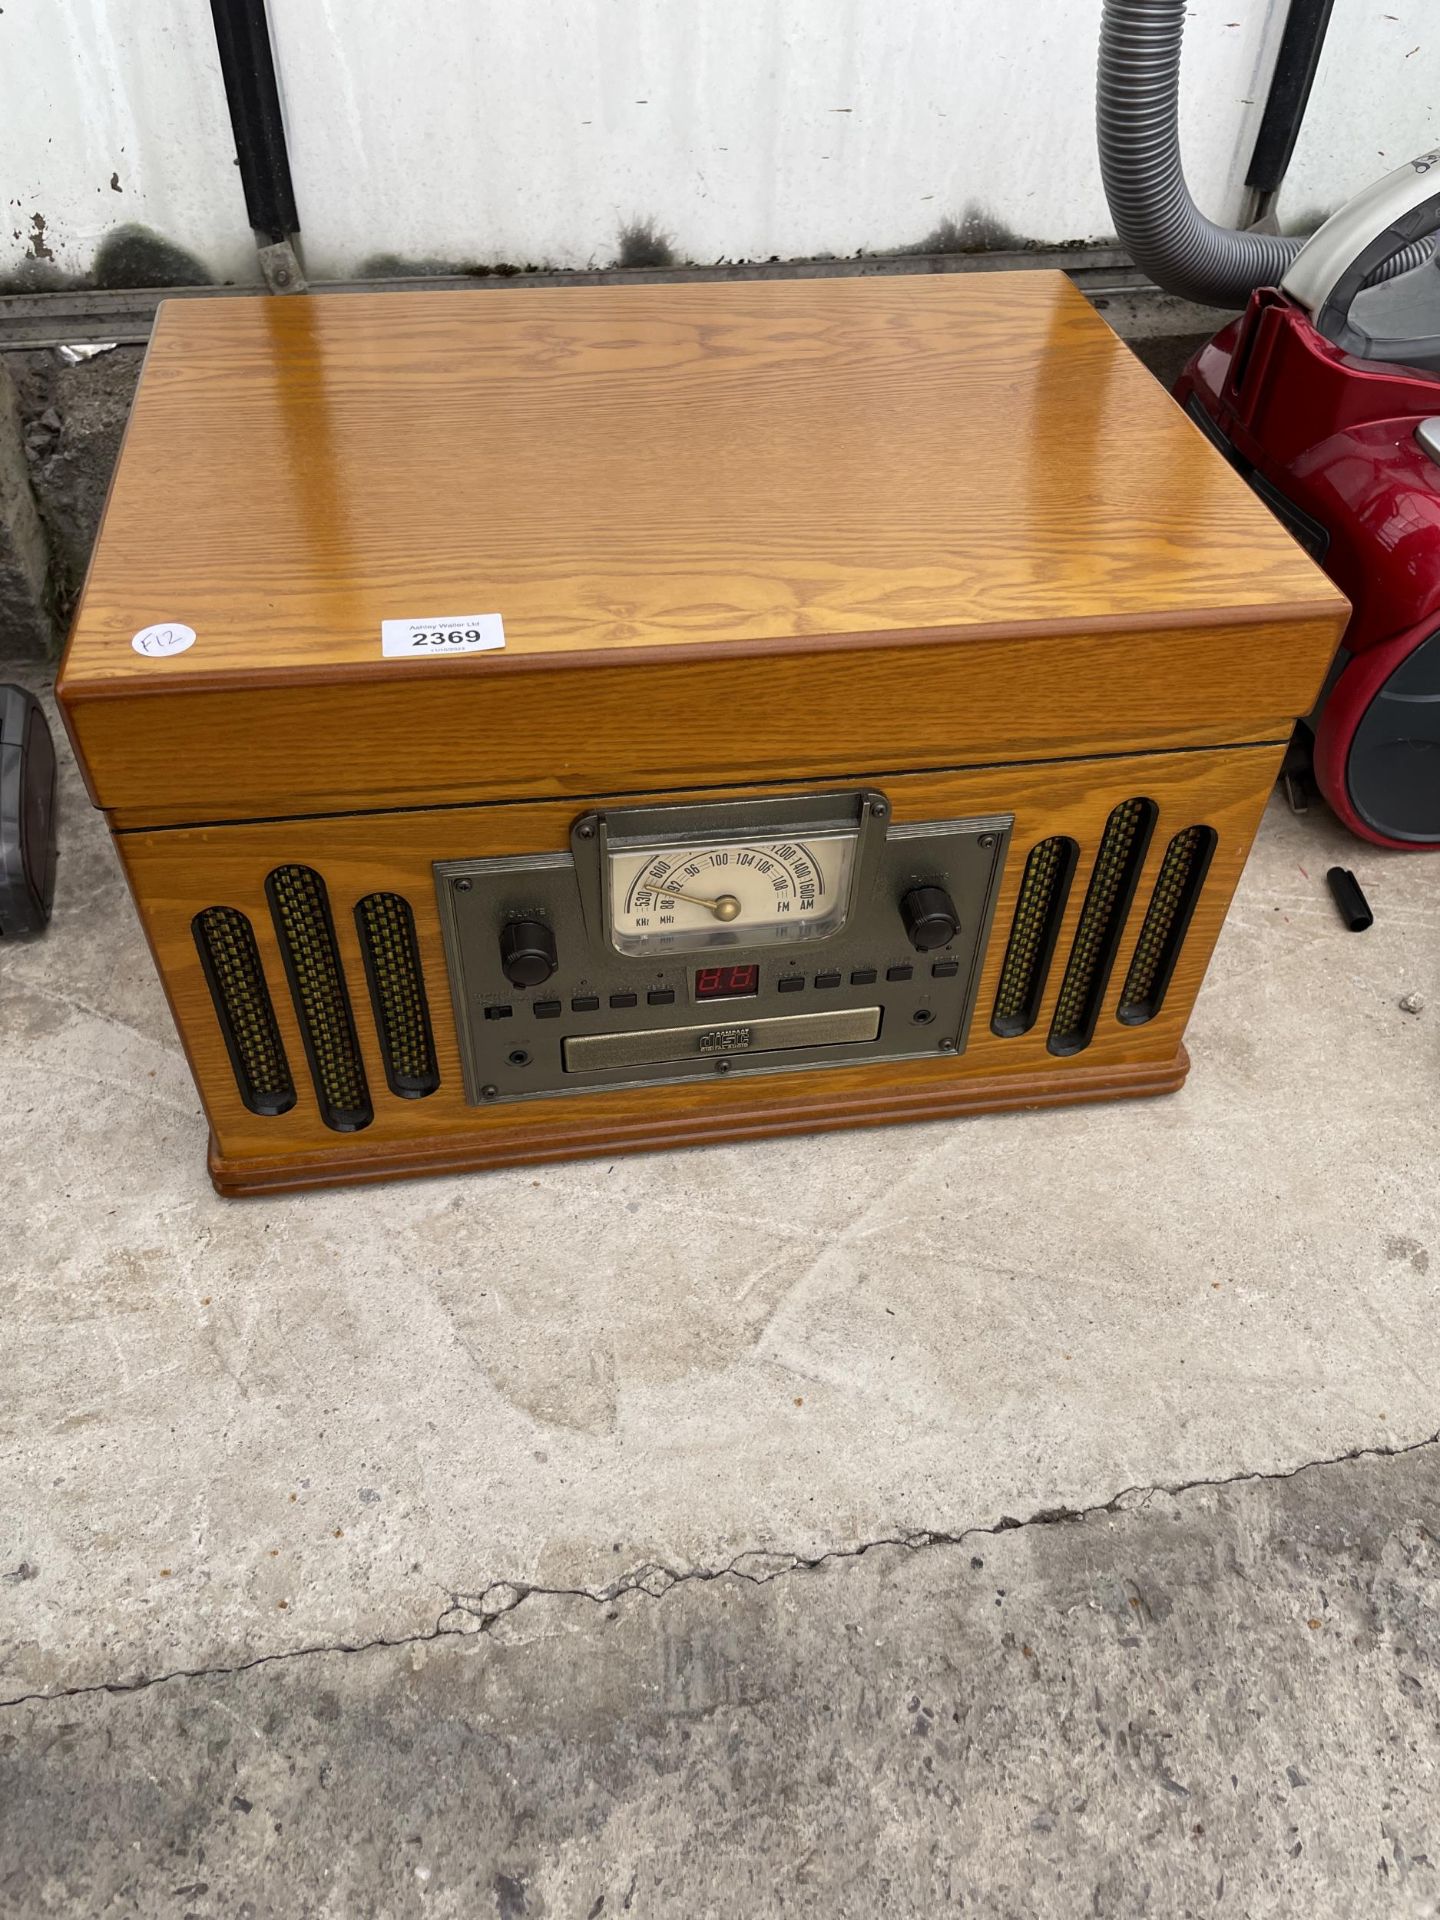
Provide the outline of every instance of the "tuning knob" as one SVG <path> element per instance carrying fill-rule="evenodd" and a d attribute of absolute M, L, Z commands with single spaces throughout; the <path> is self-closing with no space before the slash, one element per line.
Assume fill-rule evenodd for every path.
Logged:
<path fill-rule="evenodd" d="M 515 986 L 524 988 L 540 985 L 550 977 L 558 963 L 556 943 L 552 929 L 543 921 L 523 919 L 508 922 L 502 928 L 500 938 L 501 965 L 507 979 Z"/>
<path fill-rule="evenodd" d="M 909 890 L 901 900 L 901 912 L 911 944 L 919 951 L 923 952 L 946 946 L 959 932 L 959 920 L 953 900 L 947 891 L 937 886 L 924 886 Z"/>

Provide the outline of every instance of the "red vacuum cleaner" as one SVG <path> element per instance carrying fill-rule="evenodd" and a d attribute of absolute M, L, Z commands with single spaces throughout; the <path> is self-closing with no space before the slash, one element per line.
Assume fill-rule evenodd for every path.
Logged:
<path fill-rule="evenodd" d="M 1120 239 L 1158 285 L 1209 304 L 1245 304 L 1245 311 L 1192 358 L 1174 391 L 1189 414 L 1347 595 L 1355 611 L 1315 709 L 1298 732 L 1286 771 L 1310 769 L 1325 800 L 1351 831 L 1379 845 L 1410 850 L 1440 846 L 1440 269 L 1425 238 L 1440 228 L 1440 152 L 1423 154 L 1361 193 L 1307 240 L 1217 227 L 1198 212 L 1183 183 L 1176 132 L 1176 98 L 1184 0 L 1107 0 L 1100 62 L 1099 123 L 1102 171 Z"/>

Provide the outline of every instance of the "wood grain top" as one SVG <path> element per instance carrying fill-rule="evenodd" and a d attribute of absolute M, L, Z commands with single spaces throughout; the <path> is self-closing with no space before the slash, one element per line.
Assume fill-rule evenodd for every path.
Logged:
<path fill-rule="evenodd" d="M 1086 631 L 1271 616 L 1338 620 L 1344 601 L 1059 273 L 204 300 L 163 304 L 62 674 L 70 698 L 290 679 L 486 676 L 524 665 L 653 657 L 655 649 L 754 652 L 1040 628 Z M 506 651 L 446 661 L 382 660 L 380 621 L 490 612 L 504 617 Z M 196 644 L 168 661 L 141 658 L 129 644 L 137 629 L 171 620 L 194 627 Z"/>

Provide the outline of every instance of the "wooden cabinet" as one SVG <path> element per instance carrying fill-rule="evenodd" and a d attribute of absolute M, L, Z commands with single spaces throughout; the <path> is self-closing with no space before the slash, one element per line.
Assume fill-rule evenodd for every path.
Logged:
<path fill-rule="evenodd" d="M 106 810 L 211 1121 L 213 1174 L 227 1193 L 1168 1089 L 1184 1077 L 1182 1032 L 1293 721 L 1311 705 L 1346 620 L 1345 602 L 1061 276 L 1023 274 L 170 302 L 162 309 L 60 681 L 61 702 L 96 804 Z M 692 824 L 745 798 L 783 802 L 880 793 L 899 828 L 992 816 L 1005 822 L 984 929 L 977 929 L 961 1044 L 931 1057 L 798 1065 L 755 1054 L 678 1081 L 466 1100 L 437 862 L 565 860 L 581 815 L 677 805 Z M 243 915 L 294 1095 L 282 1112 L 248 1106 L 194 921 L 212 907 Z M 1031 850 L 1065 840 L 1071 872 L 1029 1026 L 1008 1033 L 994 1006 Z M 434 1087 L 395 1093 L 385 1005 L 354 909 L 380 894 L 426 1000 Z M 681 1025 L 696 1009 L 646 1003 L 575 1010 L 593 973 L 571 943 L 552 984 L 511 994 L 506 1057 L 569 1031 Z M 350 1036 L 308 1031 L 333 1019 L 282 952 L 274 873 L 291 867 L 323 882 L 329 946 L 306 960 L 342 983 Z M 1193 828 L 1210 835 L 1158 1006 L 1138 1024 L 1122 996 L 1184 875 L 1173 842 Z M 1085 1044 L 1057 1051 L 1054 1020 L 1067 969 L 1101 926 L 1107 944 Z M 1117 807 L 1148 803 L 1121 905 L 1086 909 Z M 871 897 L 877 1004 L 890 1023 L 919 1009 L 884 980 L 909 949 L 899 903 Z M 315 1078 L 316 1041 L 344 1046 L 366 1086 L 368 1119 L 341 1132 Z M 821 940 L 785 949 L 806 981 L 786 1007 L 810 1006 L 827 966 Z M 182 651 L 133 643 L 155 627 L 194 632 Z M 613 963 L 600 903 L 590 901 L 586 932 Z M 860 973 L 854 920 L 841 996 Z"/>

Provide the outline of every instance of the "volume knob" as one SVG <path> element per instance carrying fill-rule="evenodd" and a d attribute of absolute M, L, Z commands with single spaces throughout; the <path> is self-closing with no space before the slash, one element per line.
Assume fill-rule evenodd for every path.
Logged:
<path fill-rule="evenodd" d="M 556 943 L 551 929 L 545 922 L 529 919 L 506 922 L 500 933 L 501 965 L 507 979 L 515 986 L 524 988 L 540 985 L 550 977 L 558 963 Z"/>
<path fill-rule="evenodd" d="M 953 900 L 945 889 L 935 886 L 923 886 L 911 890 L 902 897 L 901 912 L 910 942 L 918 951 L 925 952 L 947 945 L 959 931 L 959 919 Z"/>

